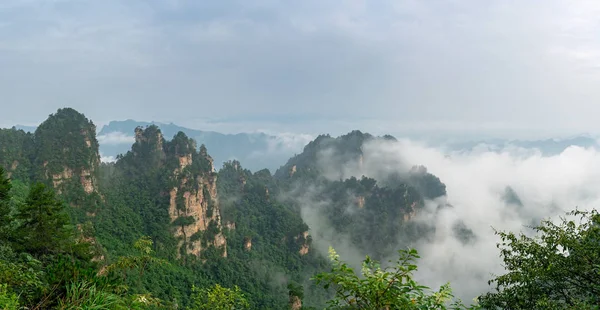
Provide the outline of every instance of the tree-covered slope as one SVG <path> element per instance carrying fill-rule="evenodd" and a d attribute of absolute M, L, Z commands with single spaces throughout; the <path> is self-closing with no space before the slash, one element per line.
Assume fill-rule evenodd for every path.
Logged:
<path fill-rule="evenodd" d="M 282 309 L 289 306 L 291 289 L 296 296 L 304 295 L 304 306 L 322 307 L 330 292 L 316 287 L 310 277 L 330 266 L 325 258 L 327 246 L 352 245 L 362 256 L 368 254 L 380 259 L 397 250 L 399 240 L 414 240 L 430 228 L 416 225 L 411 221 L 424 206 L 426 200 L 445 195 L 444 184 L 422 167 L 391 172 L 383 176 L 368 176 L 361 165 L 369 159 L 365 149 L 372 141 L 394 141 L 391 136 L 375 137 L 357 130 L 340 137 L 320 136 L 273 175 L 266 169 L 253 172 L 243 168 L 239 161 L 227 161 L 219 171 L 215 170 L 210 149 L 179 131 L 166 139 L 158 126 L 137 127 L 133 131 L 134 140 L 129 150 L 113 163 L 100 164 L 94 124 L 79 112 L 66 108 L 54 113 L 31 134 L 13 129 L 0 132 L 0 163 L 25 184 L 38 180 L 56 191 L 71 216 L 70 222 L 85 234 L 97 253 L 99 268 L 120 262 L 120 258 L 135 256 L 138 250 L 130 246 L 148 235 L 155 256 L 169 263 L 144 269 L 144 277 L 125 276 L 124 282 L 134 294 L 150 293 L 161 300 L 164 307 L 187 306 L 193 293 L 192 287 L 206 288 L 216 284 L 229 288 L 239 287 L 251 309 Z"/>
<path fill-rule="evenodd" d="M 274 174 L 280 187 L 286 189 L 285 201 L 295 206 L 300 210 L 321 253 L 325 255 L 329 245 L 339 248 L 341 253 L 351 253 L 359 258 L 368 255 L 380 259 L 393 255 L 399 246 L 404 246 L 415 242 L 420 238 L 424 238 L 435 228 L 422 224 L 417 224 L 412 221 L 425 206 L 426 201 L 446 195 L 445 185 L 424 167 L 418 166 L 401 171 L 387 168 L 386 163 L 370 158 L 377 152 L 372 150 L 379 143 L 393 143 L 397 140 L 391 136 L 377 137 L 358 131 L 354 131 L 336 138 L 326 135 L 319 136 L 305 147 L 303 152 L 292 158 Z"/>
<path fill-rule="evenodd" d="M 97 240 L 106 247 L 109 258 L 128 254 L 128 245 L 141 235 L 148 235 L 155 241 L 156 254 L 174 263 L 169 272 L 150 270 L 152 282 L 140 283 L 138 290 L 151 290 L 156 296 L 175 302 L 186 303 L 192 286 L 204 287 L 217 283 L 226 287 L 240 286 L 253 309 L 280 309 L 286 307 L 289 299 L 287 286 L 290 282 L 308 284 L 307 289 L 317 288 L 307 280 L 326 263 L 323 259 L 310 250 L 310 240 L 306 233 L 308 229 L 297 209 L 277 201 L 278 185 L 267 170 L 254 173 L 242 168 L 239 162 L 228 162 L 217 174 L 214 170 L 212 159 L 203 145 L 198 148 L 194 141 L 180 131 L 170 140 L 166 140 L 157 126 L 135 129 L 136 141 L 125 155 L 119 157 L 116 163 L 102 166 L 101 188 L 106 198 L 106 206 L 95 218 Z M 310 300 L 322 301 L 325 293 L 319 290 Z M 157 283 L 168 284 L 168 291 Z"/>
<path fill-rule="evenodd" d="M 32 161 L 34 154 L 34 141 L 33 134 L 14 128 L 8 129 L 0 129 L 0 166 L 5 168 L 9 177 L 29 182 L 32 172 Z"/>

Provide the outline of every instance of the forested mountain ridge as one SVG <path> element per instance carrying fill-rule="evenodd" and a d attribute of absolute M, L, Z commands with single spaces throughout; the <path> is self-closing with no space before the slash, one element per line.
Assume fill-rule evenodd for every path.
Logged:
<path fill-rule="evenodd" d="M 100 148 L 103 156 L 114 157 L 127 152 L 131 143 L 129 139 L 135 128 L 156 125 L 164 135 L 170 138 L 174 136 L 179 132 L 183 132 L 189 137 L 204 145 L 210 150 L 216 167 L 220 169 L 225 161 L 236 160 L 243 162 L 251 171 L 257 171 L 264 168 L 275 169 L 294 153 L 301 149 L 300 141 L 287 141 L 277 136 L 266 134 L 261 132 L 228 134 L 212 131 L 196 130 L 171 123 L 151 122 L 144 122 L 132 120 L 112 121 L 102 127 L 98 134 L 99 138 L 106 142 Z"/>
<path fill-rule="evenodd" d="M 83 220 L 83 213 L 94 214 L 99 206 L 101 198 L 98 189 L 99 165 L 100 165 L 99 146 L 95 133 L 96 129 L 95 125 L 83 115 L 70 108 L 60 109 L 40 125 L 33 134 L 14 129 L 0 129 L 0 161 L 10 177 L 29 183 L 34 181 L 43 183 L 55 189 L 58 193 L 62 193 L 68 203 L 81 212 L 76 212 L 79 218 Z"/>
<path fill-rule="evenodd" d="M 394 254 L 397 249 L 414 243 L 421 238 L 426 238 L 434 231 L 434 227 L 412 221 L 425 206 L 425 201 L 430 200 L 446 195 L 445 185 L 424 167 L 416 166 L 409 168 L 405 171 L 381 169 L 387 165 L 378 158 L 377 151 L 372 151 L 372 144 L 394 142 L 395 138 L 389 135 L 378 137 L 356 130 L 339 137 L 321 135 L 307 145 L 301 153 L 289 159 L 287 163 L 275 172 L 274 177 L 285 190 L 287 203 L 297 206 L 303 214 L 303 218 L 311 228 L 311 232 L 321 253 L 326 252 L 328 246 L 333 245 L 342 255 L 358 257 L 355 267 L 359 267 L 359 259 L 367 254 L 376 259 L 382 259 Z"/>
<path fill-rule="evenodd" d="M 326 135 L 319 136 L 272 175 L 268 169 L 252 172 L 233 159 L 216 172 L 209 150 L 180 131 L 167 140 L 158 126 L 136 127 L 131 148 L 113 163 L 100 163 L 95 125 L 80 112 L 67 108 L 56 111 L 31 134 L 15 128 L 0 130 L 0 307 L 4 309 L 317 309 L 475 309 L 598 309 L 599 214 L 595 211 L 570 213 L 582 218 L 580 225 L 566 219 L 558 225 L 547 220 L 533 229 L 539 236 L 499 232 L 501 254 L 508 273 L 490 280 L 496 289 L 480 296 L 471 308 L 454 302 L 449 284 L 434 292 L 414 281 L 418 255 L 415 250 L 395 251 L 434 238 L 436 230 L 468 247 L 479 237 L 457 218 L 445 217 L 452 206 L 446 202 L 446 186 L 423 166 L 413 166 L 385 153 L 387 147 L 401 147 L 392 136 L 375 137 L 357 130 L 336 138 Z M 526 207 L 512 187 L 507 187 L 501 198 L 511 206 Z M 376 261 L 399 256 L 396 265 Z M 566 256 L 556 252 L 557 246 L 570 251 Z M 439 218 L 450 231 L 435 226 Z"/>
<path fill-rule="evenodd" d="M 123 279 L 133 294 L 150 294 L 160 299 L 163 306 L 167 308 L 189 304 L 193 287 L 207 287 L 217 284 L 231 288 L 238 285 L 252 309 L 281 309 L 287 307 L 293 292 L 295 305 L 303 297 L 304 306 L 322 307 L 329 294 L 308 278 L 329 267 L 326 257 L 327 246 L 339 247 L 349 241 L 362 255 L 369 254 L 376 258 L 386 257 L 414 237 L 420 236 L 430 228 L 410 223 L 427 200 L 445 194 L 444 184 L 423 168 L 388 174 L 381 178 L 354 175 L 345 170 L 349 167 L 360 167 L 364 159 L 363 146 L 370 141 L 393 140 L 390 136 L 379 138 L 356 131 L 338 138 L 320 136 L 273 175 L 265 169 L 254 172 L 243 168 L 239 161 L 228 161 L 219 172 L 215 170 L 209 150 L 181 132 L 166 140 L 158 126 L 137 127 L 134 131 L 135 140 L 128 152 L 118 157 L 115 163 L 100 163 L 94 124 L 77 111 L 65 108 L 50 116 L 33 134 L 14 129 L 0 130 L 0 162 L 18 187 L 39 180 L 56 191 L 60 200 L 64 201 L 71 220 L 95 247 L 96 264 L 103 268 L 119 262 L 121 257 L 133 257 L 138 252 L 130 246 L 144 236 L 149 236 L 155 256 L 170 264 L 147 267 L 143 277 L 128 276 Z M 349 240 L 338 240 L 323 230 L 327 226 L 340 236 L 347 236 Z M 314 222 L 316 215 L 324 222 Z"/>

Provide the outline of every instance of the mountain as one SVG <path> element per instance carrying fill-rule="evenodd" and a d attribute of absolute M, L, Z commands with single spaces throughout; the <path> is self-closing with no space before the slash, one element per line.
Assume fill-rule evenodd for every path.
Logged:
<path fill-rule="evenodd" d="M 34 133 L 26 133 L 13 127 L 12 129 L 0 129 L 0 161 L 10 176 L 28 183 L 33 182 L 41 182 L 55 189 L 58 193 L 62 194 L 71 205 L 78 207 L 77 217 L 86 212 L 95 213 L 100 203 L 100 196 L 98 190 L 98 183 L 100 159 L 98 142 L 96 138 L 96 126 L 82 114 L 70 108 L 59 109 L 35 129 Z"/>
<path fill-rule="evenodd" d="M 73 227 L 84 235 L 85 242 L 93 245 L 93 260 L 85 263 L 97 264 L 99 272 L 138 252 L 130 246 L 145 236 L 153 243 L 152 252 L 159 258 L 169 263 L 169 267 L 145 270 L 145 277 L 126 277 L 123 282 L 131 293 L 150 294 L 161 299 L 163 304 L 169 308 L 187 304 L 194 286 L 206 287 L 218 283 L 226 287 L 240 286 L 253 309 L 279 309 L 287 307 L 290 297 L 286 285 L 300 282 L 312 296 L 305 299 L 305 305 L 323 305 L 328 293 L 309 281 L 310 277 L 327 265 L 326 260 L 311 249 L 308 228 L 295 207 L 277 200 L 278 186 L 268 170 L 252 172 L 236 161 L 227 163 L 217 172 L 207 148 L 180 131 L 167 141 L 158 125 L 134 128 L 134 140 L 127 151 L 113 163 L 101 163 L 95 125 L 82 114 L 66 107 L 54 113 L 31 133 L 14 128 L 0 130 L 0 163 L 13 180 L 15 207 L 29 203 L 27 192 L 37 188 L 32 182 L 41 182 L 54 192 L 62 202 Z M 34 269 L 63 268 L 54 265 L 55 252 Z M 41 279 L 63 287 L 62 279 L 51 273 L 52 279 Z M 48 297 L 46 308 L 53 308 L 57 301 Z M 17 251 L 22 248 L 20 244 L 14 244 Z M 1 252 L 0 263 L 6 259 Z"/>
<path fill-rule="evenodd" d="M 209 141 L 222 151 L 265 147 L 271 137 L 264 135 L 226 135 L 196 131 L 189 132 L 205 139 L 202 144 L 175 125 L 142 124 L 132 121 L 114 122 L 104 127 L 97 137 L 95 124 L 74 109 L 64 108 L 53 114 L 31 134 L 15 128 L 0 130 L 0 163 L 10 176 L 15 187 L 12 205 L 14 209 L 35 204 L 37 194 L 57 210 L 63 208 L 69 216 L 49 223 L 69 221 L 71 225 L 60 225 L 61 229 L 72 229 L 73 243 L 63 247 L 58 245 L 34 258 L 41 262 L 27 270 L 39 270 L 41 296 L 23 297 L 22 304 L 31 305 L 32 300 L 45 299 L 51 309 L 70 293 L 65 289 L 55 291 L 42 283 L 63 288 L 77 280 L 83 283 L 103 283 L 114 280 L 115 287 L 127 286 L 127 294 L 158 298 L 163 308 L 186 308 L 195 291 L 193 287 L 208 288 L 218 284 L 229 288 L 240 287 L 251 309 L 286 309 L 290 301 L 297 306 L 323 308 L 333 291 L 323 289 L 310 280 L 312 276 L 331 267 L 326 259 L 329 246 L 333 247 L 355 267 L 367 254 L 376 259 L 388 258 L 401 248 L 432 236 L 436 229 L 433 224 L 414 220 L 428 205 L 438 204 L 437 210 L 448 207 L 445 203 L 446 187 L 442 181 L 422 166 L 399 166 L 380 156 L 380 147 L 398 142 L 391 136 L 378 137 L 356 130 L 338 137 L 320 135 L 273 173 L 268 169 L 245 169 L 240 160 L 226 161 L 222 167 L 216 165 Z M 114 162 L 100 162 L 100 152 L 107 139 L 119 139 L 129 129 L 133 134 L 122 141 L 129 146 Z M 18 263 L 15 259 L 24 255 L 39 255 L 25 251 L 24 243 L 15 242 L 13 249 L 21 254 L 5 256 L 0 250 L 0 262 Z M 71 265 L 73 245 L 91 245 L 77 261 L 77 266 L 87 266 L 84 272 Z M 467 226 L 458 222 L 450 222 L 466 242 L 475 237 Z M 35 182 L 44 183 L 53 193 L 41 194 Z M 15 218 L 8 227 L 21 225 L 22 219 Z M 38 236 L 35 244 L 44 244 L 46 236 Z M 26 290 L 19 284 L 11 284 L 15 291 Z M 266 154 L 253 164 L 273 158 Z M 148 267 L 148 262 L 162 262 Z"/>
<path fill-rule="evenodd" d="M 268 135 L 264 133 L 249 133 L 227 134 L 211 131 L 196 130 L 179 126 L 172 123 L 167 124 L 156 122 L 140 122 L 131 120 L 113 121 L 103 127 L 98 134 L 102 156 L 116 158 L 117 154 L 125 154 L 134 141 L 133 134 L 135 128 L 140 127 L 144 128 L 150 125 L 156 125 L 167 139 L 171 139 L 179 132 L 183 132 L 189 137 L 197 141 L 198 145 L 204 145 L 209 149 L 217 167 L 220 168 L 225 161 L 234 160 L 242 161 L 248 169 L 255 171 L 265 168 L 274 170 L 284 163 L 286 159 L 301 149 L 306 141 L 305 137 L 294 138 L 279 136 Z"/>
<path fill-rule="evenodd" d="M 339 137 L 321 135 L 307 145 L 301 153 L 289 159 L 287 163 L 276 171 L 274 175 L 281 185 L 288 188 L 288 202 L 297 206 L 301 211 L 304 219 L 310 227 L 314 240 L 322 246 L 321 251 L 326 251 L 325 245 L 331 245 L 347 256 L 363 257 L 368 254 L 377 259 L 382 259 L 391 255 L 398 249 L 421 238 L 429 237 L 427 232 L 432 232 L 432 227 L 411 222 L 417 213 L 425 207 L 425 201 L 435 199 L 446 195 L 445 185 L 424 167 L 416 166 L 405 171 L 392 169 L 384 171 L 380 169 L 388 164 L 375 157 L 370 150 L 379 143 L 393 143 L 397 140 L 389 135 L 378 137 L 356 130 Z"/>

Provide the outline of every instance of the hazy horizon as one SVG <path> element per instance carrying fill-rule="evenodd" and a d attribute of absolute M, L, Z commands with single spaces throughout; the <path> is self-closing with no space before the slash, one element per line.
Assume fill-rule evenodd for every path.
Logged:
<path fill-rule="evenodd" d="M 600 40 L 595 34 L 600 28 L 595 20 L 600 4 L 593 1 L 569 2 L 554 0 L 541 5 L 501 1 L 430 2 L 402 1 L 343 1 L 332 3 L 305 1 L 302 5 L 278 1 L 259 1 L 191 2 L 174 0 L 154 2 L 141 1 L 5 0 L 0 5 L 0 63 L 3 68 L 0 78 L 0 97 L 4 110 L 0 117 L 0 125 L 35 124 L 60 107 L 70 106 L 84 113 L 98 125 L 117 119 L 150 120 L 175 123 L 187 127 L 224 132 L 272 131 L 309 134 L 330 133 L 334 135 L 357 129 L 376 134 L 478 136 L 517 138 L 550 137 L 600 132 L 595 116 L 600 109 L 596 103 L 600 98 L 599 81 Z"/>
<path fill-rule="evenodd" d="M 509 130 L 487 128 L 487 130 L 468 130 L 456 128 L 443 130 L 443 125 L 431 128 L 425 128 L 422 124 L 413 126 L 400 124 L 382 124 L 375 120 L 366 120 L 362 122 L 314 120 L 304 123 L 293 124 L 289 122 L 285 123 L 231 120 L 200 120 L 196 122 L 191 122 L 172 120 L 129 118 L 116 117 L 110 120 L 98 122 L 80 110 L 96 125 L 98 133 L 112 121 L 125 121 L 130 120 L 143 123 L 153 123 L 172 124 L 190 129 L 204 131 L 212 131 L 225 134 L 254 133 L 263 133 L 271 135 L 288 134 L 299 135 L 309 135 L 315 137 L 321 134 L 329 134 L 333 136 L 339 136 L 354 130 L 358 130 L 380 136 L 388 134 L 400 138 L 408 138 L 420 140 L 440 142 L 444 140 L 459 142 L 478 141 L 498 139 L 509 140 L 531 140 L 564 139 L 581 136 L 600 137 L 600 131 L 565 131 L 561 132 L 524 130 L 517 128 Z M 0 123 L 0 128 L 10 128 L 14 126 L 36 127 L 47 118 L 47 116 L 56 112 L 55 110 L 38 121 L 24 122 L 20 121 Z"/>

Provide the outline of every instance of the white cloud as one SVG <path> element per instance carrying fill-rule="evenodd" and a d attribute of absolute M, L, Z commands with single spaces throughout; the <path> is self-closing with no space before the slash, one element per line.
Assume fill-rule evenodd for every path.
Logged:
<path fill-rule="evenodd" d="M 600 154 L 598 150 L 570 147 L 557 156 L 543 157 L 538 153 L 490 152 L 456 153 L 449 156 L 435 149 L 426 148 L 409 141 L 402 141 L 398 143 L 375 143 L 366 147 L 365 161 L 371 152 L 375 154 L 384 150 L 396 161 L 413 164 L 423 164 L 446 184 L 448 194 L 447 201 L 454 206 L 435 216 L 431 213 L 423 213 L 423 220 L 436 222 L 437 230 L 434 242 L 421 245 L 422 260 L 420 264 L 421 276 L 432 285 L 439 285 L 451 280 L 457 293 L 463 297 L 472 297 L 483 290 L 492 273 L 502 273 L 498 251 L 495 244 L 498 240 L 492 229 L 519 231 L 525 230 L 525 226 L 542 218 L 555 218 L 574 208 L 586 209 L 595 208 L 600 205 Z M 478 238 L 474 244 L 464 246 L 452 236 L 452 223 L 458 218 L 475 232 Z M 516 212 L 501 199 L 507 185 L 514 189 L 524 204 L 523 211 Z"/>
<path fill-rule="evenodd" d="M 112 163 L 116 162 L 116 158 L 113 156 L 101 156 L 101 162 L 106 163 Z"/>
<path fill-rule="evenodd" d="M 159 2 L 135 1 L 34 1 L 7 0 L 0 3 L 0 58 L 5 78 L 0 77 L 0 92 L 9 106 L 3 115 L 26 115 L 35 119 L 22 119 L 17 122 L 37 121 L 60 106 L 71 103 L 94 119 L 111 120 L 117 110 L 121 117 L 184 120 L 192 115 L 210 115 L 219 118 L 278 114 L 295 116 L 300 107 L 323 117 L 340 121 L 362 117 L 375 121 L 351 124 L 372 132 L 380 126 L 387 132 L 394 123 L 446 128 L 462 125 L 472 131 L 491 127 L 565 131 L 600 130 L 594 117 L 600 93 L 597 87 L 600 77 L 600 41 L 597 36 L 600 26 L 595 17 L 600 8 L 595 1 L 571 1 L 551 0 L 543 3 L 493 0 L 489 1 L 339 1 L 334 3 L 312 0 L 299 3 L 279 1 L 239 1 L 212 3 L 181 1 Z M 313 122 L 304 122 L 298 132 L 313 130 Z M 331 121 L 324 131 L 337 130 Z M 178 110 L 167 104 L 176 101 Z M 23 106 L 35 113 L 24 113 Z"/>
<path fill-rule="evenodd" d="M 286 132 L 278 133 L 270 131 L 258 131 L 270 136 L 270 138 L 266 140 L 267 145 L 265 150 L 255 151 L 248 155 L 249 158 L 261 158 L 267 156 L 284 156 L 283 160 L 284 160 L 296 154 L 301 152 L 305 145 L 315 138 L 307 134 L 298 134 Z"/>
<path fill-rule="evenodd" d="M 480 149 L 469 152 L 456 152 L 451 154 L 407 140 L 395 141 L 377 141 L 363 145 L 363 164 L 350 163 L 333 175 L 337 178 L 341 174 L 345 177 L 366 175 L 377 179 L 390 172 L 406 172 L 413 165 L 423 165 L 446 184 L 447 196 L 436 202 L 428 202 L 426 208 L 418 216 L 417 220 L 437 226 L 433 240 L 416 244 L 421 256 L 418 277 L 433 288 L 450 281 L 457 296 L 467 301 L 488 289 L 487 281 L 492 278 L 492 274 L 501 274 L 503 269 L 496 244 L 499 240 L 493 230 L 527 231 L 526 225 L 537 223 L 543 218 L 557 219 L 561 215 L 576 208 L 585 210 L 600 207 L 600 150 L 571 146 L 558 155 L 543 157 L 538 151 L 525 151 L 521 149 L 493 150 Z M 337 236 L 319 215 L 317 201 L 310 201 L 310 192 L 301 199 L 304 206 L 302 216 L 316 234 L 312 238 L 321 234 L 325 240 L 315 240 L 317 249 L 323 251 L 327 248 L 321 244 L 339 246 L 354 265 L 365 253 L 357 253 L 343 236 Z M 454 237 L 453 227 L 460 220 L 476 234 L 476 240 L 465 245 Z M 507 186 L 511 187 L 523 202 L 523 208 L 518 208 L 509 204 L 503 199 Z M 324 167 L 336 167 L 328 164 L 333 160 L 326 152 L 319 155 Z M 454 207 L 436 211 L 440 202 L 450 204 Z"/>
<path fill-rule="evenodd" d="M 125 133 L 121 132 L 111 132 L 106 134 L 97 136 L 97 139 L 100 145 L 111 145 L 128 144 L 132 144 L 135 142 L 135 138 L 132 136 L 130 136 Z"/>
<path fill-rule="evenodd" d="M 272 133 L 264 132 L 267 134 L 272 135 L 273 138 L 268 140 L 268 147 L 267 152 L 281 152 L 288 153 L 292 151 L 298 152 L 302 150 L 304 146 L 308 144 L 314 137 L 310 135 L 306 134 L 298 134 L 286 132 L 282 133 Z"/>

